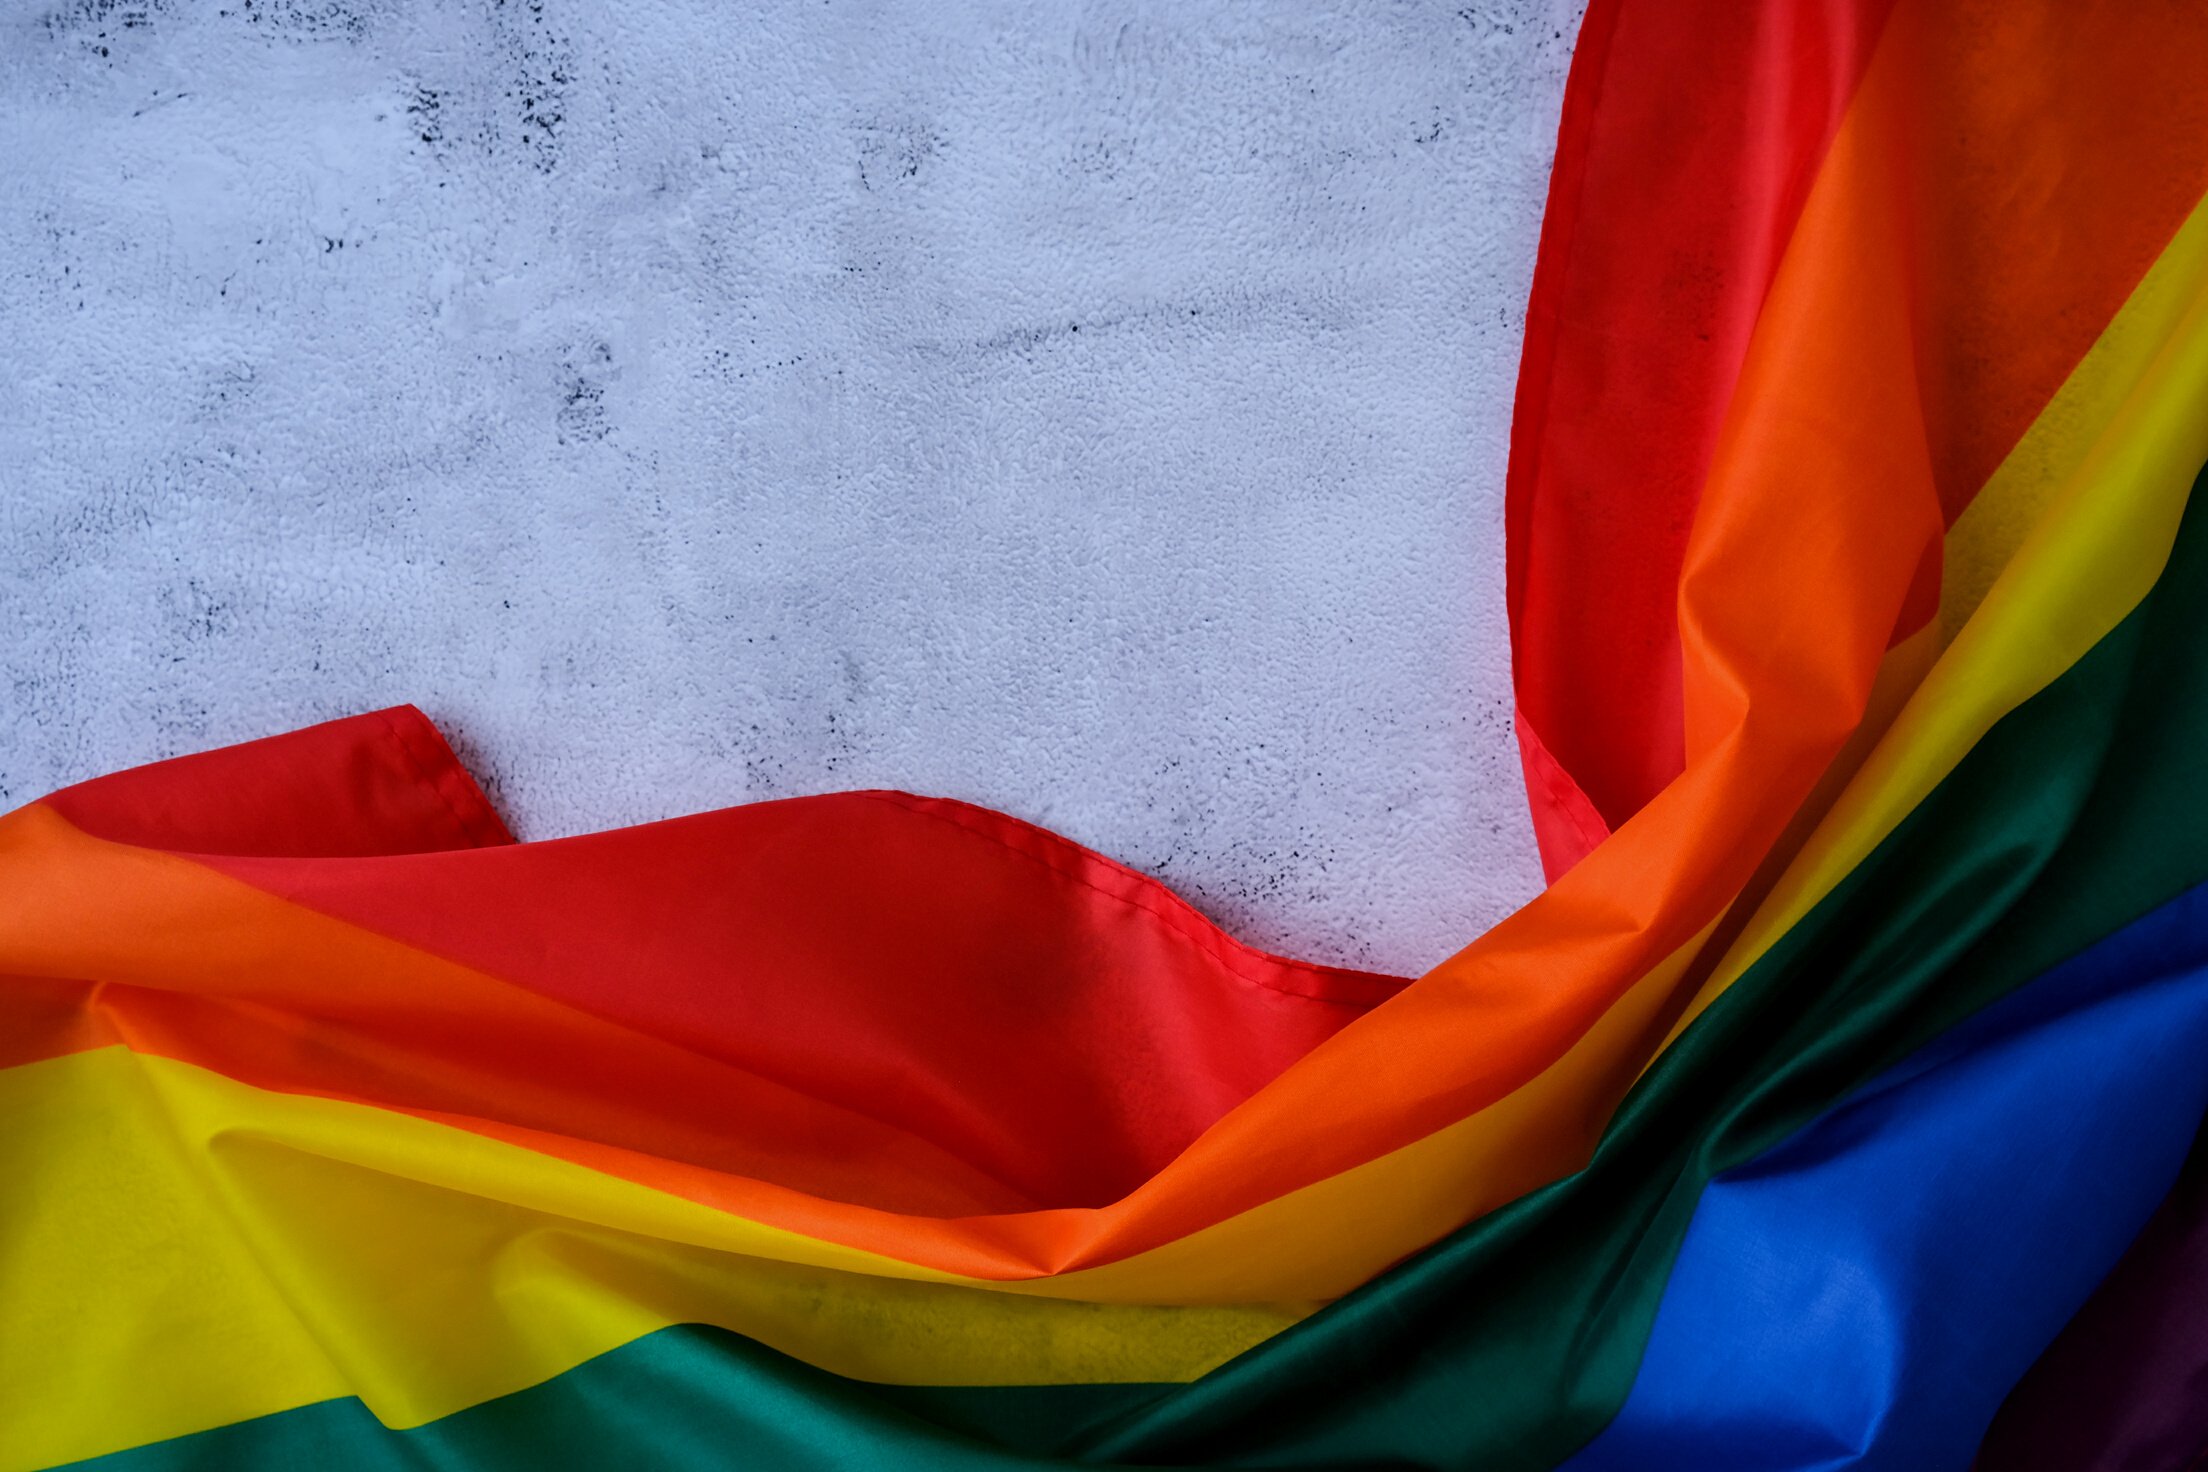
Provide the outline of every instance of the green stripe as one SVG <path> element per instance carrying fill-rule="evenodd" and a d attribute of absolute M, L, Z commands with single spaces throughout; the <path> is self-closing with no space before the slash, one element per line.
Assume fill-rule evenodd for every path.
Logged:
<path fill-rule="evenodd" d="M 1550 1468 L 1592 1437 L 1623 1405 L 1693 1207 L 1711 1176 L 1762 1152 L 1951 1025 L 2208 876 L 2208 503 L 2194 496 L 2168 568 L 2147 600 L 2059 680 L 2003 720 L 1867 860 L 1691 1026 L 1631 1093 L 1587 1169 L 1487 1216 L 1324 1312 L 1187 1387 L 890 1390 L 839 1380 L 715 1331 L 668 1330 L 523 1393 L 411 1432 L 384 1433 L 350 1402 L 307 1409 L 109 1459 L 114 1467 L 682 1466 L 996 1468 L 1034 1463 L 984 1446 L 1079 1450 L 1081 1459 L 1254 1466 Z"/>
<path fill-rule="evenodd" d="M 303 1472 L 433 1472 L 465 1468 L 529 1469 L 533 1472 L 601 1472 L 630 1468 L 773 1469 L 812 1467 L 909 1468 L 917 1472 L 990 1472 L 1037 1465 L 1014 1454 L 989 1452 L 964 1438 L 883 1404 L 871 1387 L 837 1379 L 724 1330 L 683 1325 L 653 1333 L 545 1383 L 406 1431 L 388 1431 L 355 1399 L 330 1401 L 75 1464 L 108 1472 L 228 1472 L 278 1468 Z"/>

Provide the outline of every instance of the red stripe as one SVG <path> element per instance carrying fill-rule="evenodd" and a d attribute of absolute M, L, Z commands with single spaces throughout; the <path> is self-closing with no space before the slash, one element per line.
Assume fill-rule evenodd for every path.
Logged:
<path fill-rule="evenodd" d="M 1681 771 L 1684 760 L 1677 589 L 1689 531 L 1754 322 L 1819 165 L 1892 6 L 1892 0 L 1815 0 L 1776 6 L 1705 0 L 1660 5 L 1594 0 L 1575 53 L 1529 308 L 1515 415 L 1507 500 L 1509 604 L 1521 721 L 1550 760 L 1533 795 L 1535 825 L 1552 879 L 1584 853 L 1587 810 L 1613 830 Z M 1555 791 L 1576 784 L 1583 802 Z"/>
<path fill-rule="evenodd" d="M 99 836 L 185 852 L 260 889 L 522 986 L 530 993 L 778 1086 L 746 1097 L 742 1136 L 762 1142 L 819 1136 L 823 1116 L 882 1120 L 923 1137 L 997 1185 L 963 1210 L 1102 1204 L 1128 1193 L 1278 1072 L 1403 984 L 1395 978 L 1283 960 L 1236 943 L 1159 884 L 1048 832 L 962 803 L 859 792 L 763 804 L 573 839 L 472 850 L 439 847 L 462 827 L 444 799 L 463 778 L 448 752 L 414 767 L 437 736 L 417 712 L 387 712 L 88 783 L 53 800 L 77 826 Z M 943 1182 L 877 1179 L 864 1188 L 880 1204 L 944 1199 Z M 279 847 L 311 823 L 326 855 L 303 862 Z M 291 780 L 316 765 L 343 778 L 322 792 Z"/>

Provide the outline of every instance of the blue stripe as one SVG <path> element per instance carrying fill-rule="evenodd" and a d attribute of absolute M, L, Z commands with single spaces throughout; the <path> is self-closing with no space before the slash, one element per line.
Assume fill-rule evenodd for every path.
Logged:
<path fill-rule="evenodd" d="M 1565 1466 L 1571 1472 L 1814 1472 L 1837 1469 L 1965 1470 L 2002 1398 L 2120 1255 L 2174 1179 L 2208 1102 L 2208 885 L 2190 891 L 1955 1028 L 1772 1150 L 1714 1180 L 1699 1202 L 1628 1401 L 1611 1425 Z"/>

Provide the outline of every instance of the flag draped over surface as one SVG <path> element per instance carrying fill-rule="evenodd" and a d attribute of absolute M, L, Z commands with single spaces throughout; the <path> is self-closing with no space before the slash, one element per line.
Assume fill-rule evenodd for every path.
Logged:
<path fill-rule="evenodd" d="M 2208 210 L 2208 10 L 2117 0 L 1594 0 L 1576 50 L 1526 333 L 1506 528 L 1520 736 L 1549 889 L 1415 981 L 1294 962 L 1242 947 L 1153 881 L 1019 821 L 954 802 L 866 792 L 770 803 L 556 842 L 516 844 L 424 717 L 390 710 L 83 783 L 0 821 L 0 1468 L 720 1466 L 1006 1468 L 1067 1463 L 1247 1467 L 2180 1469 L 2208 1442 L 2208 779 Z"/>

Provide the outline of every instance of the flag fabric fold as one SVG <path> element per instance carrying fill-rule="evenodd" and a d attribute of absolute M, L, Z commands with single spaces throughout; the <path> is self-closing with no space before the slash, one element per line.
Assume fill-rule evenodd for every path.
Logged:
<path fill-rule="evenodd" d="M 549 842 L 517 843 L 428 719 L 401 707 L 94 779 L 0 819 L 0 1468 L 721 1466 L 2180 1469 L 2208 1452 L 2202 1120 L 2208 1103 L 2208 412 L 2208 13 L 2106 0 L 1817 0 L 1797 6 L 1593 0 L 1576 51 L 1527 325 L 1506 525 L 1519 739 L 1550 888 L 1424 977 L 1394 978 L 1270 956 L 1237 942 L 1151 878 L 1002 813 L 894 792 L 830 793 Z"/>

